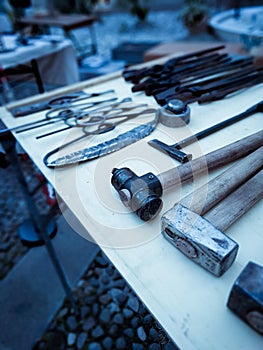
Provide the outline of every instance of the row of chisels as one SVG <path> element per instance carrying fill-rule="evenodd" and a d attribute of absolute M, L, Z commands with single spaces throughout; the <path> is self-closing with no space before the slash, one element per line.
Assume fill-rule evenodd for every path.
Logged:
<path fill-rule="evenodd" d="M 123 71 L 123 76 L 126 81 L 133 84 L 132 89 L 133 92 L 144 91 L 146 95 L 153 96 L 158 104 L 162 106 L 167 104 L 172 99 L 176 99 L 181 100 L 187 103 L 193 102 L 204 103 L 221 99 L 228 95 L 237 91 L 263 82 L 263 70 L 261 67 L 257 68 L 254 66 L 252 57 L 239 56 L 226 53 L 219 53 L 225 46 L 218 46 L 212 48 L 195 52 L 170 59 L 162 65 L 154 65 L 150 67 L 141 69 L 128 69 Z"/>

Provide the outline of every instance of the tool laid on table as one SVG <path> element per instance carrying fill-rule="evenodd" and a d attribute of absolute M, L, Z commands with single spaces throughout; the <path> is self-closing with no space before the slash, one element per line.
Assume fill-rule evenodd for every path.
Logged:
<path fill-rule="evenodd" d="M 72 124 L 74 119 L 74 126 L 78 126 L 79 120 L 82 119 L 90 119 L 90 115 L 95 112 L 100 108 L 104 108 L 110 106 L 112 106 L 111 102 L 118 100 L 116 97 L 108 99 L 96 101 L 85 103 L 85 106 L 78 105 L 71 107 L 67 107 L 63 108 L 61 107 L 57 107 L 53 109 L 46 113 L 45 117 L 32 122 L 10 128 L 2 129 L 0 132 L 0 134 L 11 131 L 14 132 L 19 133 L 31 130 L 52 124 L 60 122 L 66 123 L 67 127 Z M 132 99 L 128 98 L 117 102 L 119 104 L 123 102 L 128 102 Z M 92 107 L 99 105 L 101 106 L 95 109 Z"/>
<path fill-rule="evenodd" d="M 65 95 L 58 96 L 54 98 L 49 101 L 39 102 L 41 103 L 36 103 L 24 106 L 11 109 L 10 111 L 14 117 L 21 117 L 29 115 L 38 112 L 48 109 L 61 107 L 65 107 L 76 103 L 76 102 L 85 100 L 93 97 L 97 97 L 106 94 L 113 93 L 116 91 L 112 90 L 106 90 L 108 91 L 90 93 L 86 93 L 82 91 L 78 92 L 72 93 Z"/>
<path fill-rule="evenodd" d="M 193 85 L 198 79 L 200 84 L 201 79 L 208 80 L 212 82 L 217 80 L 216 74 L 221 74 L 221 77 L 226 77 L 230 72 L 234 72 L 252 65 L 253 61 L 252 57 L 244 58 L 230 58 L 230 56 L 224 55 L 220 55 L 219 58 L 215 57 L 212 61 L 208 60 L 205 65 L 203 64 L 200 68 L 200 64 L 192 63 L 191 72 L 184 66 L 184 68 L 180 67 L 176 70 L 174 70 L 172 74 L 166 77 L 162 76 L 161 79 L 158 77 L 145 79 L 141 84 L 135 85 L 132 89 L 133 92 L 137 91 L 144 90 L 147 96 L 155 96 L 163 91 L 171 91 L 173 94 L 175 91 L 175 87 L 179 87 L 183 84 L 189 86 Z M 213 61 L 217 58 L 217 62 Z"/>
<path fill-rule="evenodd" d="M 171 128 L 180 127 L 184 126 L 189 123 L 190 119 L 190 107 L 182 101 L 180 100 L 171 100 L 168 104 L 161 108 L 160 109 L 159 118 L 159 122 L 164 125 Z"/>
<path fill-rule="evenodd" d="M 203 103 L 221 99 L 230 94 L 239 90 L 250 87 L 263 82 L 263 77 L 262 68 L 256 68 L 253 64 L 253 58 L 249 57 L 236 56 L 218 52 L 224 47 L 220 46 L 214 48 L 176 57 L 167 61 L 162 65 L 155 65 L 151 67 L 136 70 L 132 69 L 123 71 L 123 76 L 125 80 L 133 84 L 132 92 L 144 91 L 146 95 L 150 95 L 154 97 L 157 103 L 162 106 L 168 104 L 171 99 L 181 100 L 186 103 L 194 102 Z"/>
<path fill-rule="evenodd" d="M 86 125 L 83 129 L 84 134 L 76 139 L 62 145 L 47 153 L 43 160 L 45 165 L 51 168 L 65 166 L 79 163 L 97 158 L 116 151 L 134 143 L 148 136 L 155 128 L 158 123 L 158 115 L 155 108 L 144 108 L 146 109 L 130 114 L 128 113 L 124 115 L 113 112 L 105 115 L 105 120 L 96 127 L 95 131 L 90 132 Z M 155 115 L 153 120 L 147 123 L 138 126 L 109 140 L 98 144 L 66 155 L 49 162 L 50 157 L 59 151 L 65 148 L 71 144 L 89 135 L 101 134 L 114 129 L 119 124 L 137 117 L 144 114 L 153 114 Z M 121 118 L 121 120 L 114 123 L 111 120 Z M 135 105 L 135 107 L 141 107 L 146 105 Z"/>
<path fill-rule="evenodd" d="M 204 156 L 200 157 L 159 174 L 155 175 L 151 172 L 141 176 L 138 176 L 128 168 L 113 169 L 112 174 L 111 183 L 118 193 L 123 204 L 128 207 L 142 220 L 147 221 L 155 217 L 160 211 L 162 207 L 162 203 L 161 196 L 165 190 L 187 181 L 191 180 L 195 177 L 207 171 L 212 171 L 212 170 L 227 164 L 247 155 L 263 145 L 263 131 L 258 132 L 211 152 Z"/>
<path fill-rule="evenodd" d="M 190 53 L 170 59 L 165 63 L 163 65 L 161 64 L 153 65 L 153 66 L 140 69 L 132 69 L 124 70 L 122 74 L 125 80 L 126 81 L 130 81 L 133 83 L 139 82 L 142 79 L 152 74 L 161 74 L 165 73 L 169 74 L 174 67 L 175 65 L 184 60 L 186 60 L 195 57 L 199 57 L 212 52 L 220 50 L 225 48 L 225 46 L 224 45 L 220 45 L 215 47 L 194 52 Z"/>
<path fill-rule="evenodd" d="M 263 335 L 263 266 L 251 261 L 249 261 L 236 280 L 233 285 L 228 298 L 227 303 L 227 307 L 237 315 L 241 319 L 244 321 L 251 327 L 260 334 Z"/>
<path fill-rule="evenodd" d="M 230 268 L 236 257 L 239 245 L 224 233 L 236 220 L 246 212 L 258 201 L 263 198 L 263 147 L 261 147 L 216 177 L 184 198 L 176 204 L 162 216 L 162 233 L 173 245 L 194 262 L 201 266 L 216 276 L 220 276 Z"/>
<path fill-rule="evenodd" d="M 228 77 L 223 76 L 217 76 L 217 81 L 211 83 L 207 81 L 191 83 L 191 86 L 183 85 L 183 84 L 176 88 L 172 88 L 166 91 L 154 95 L 155 100 L 158 104 L 163 105 L 167 103 L 171 99 L 180 99 L 187 103 L 197 102 L 199 103 L 205 103 L 214 101 L 219 100 L 230 94 L 239 90 L 253 86 L 259 84 L 263 82 L 263 77 L 262 68 L 260 69 L 252 69 L 246 72 L 245 70 L 241 69 L 240 72 L 234 73 L 230 72 Z"/>
<path fill-rule="evenodd" d="M 263 113 L 263 100 L 252 106 L 243 112 L 237 115 L 223 121 L 210 127 L 199 132 L 176 143 L 172 145 L 168 145 L 165 143 L 157 139 L 155 139 L 148 141 L 149 145 L 167 154 L 171 157 L 183 163 L 191 159 L 191 155 L 183 152 L 181 148 L 191 144 L 214 133 L 243 119 L 258 112 Z M 177 151 L 180 150 L 180 153 Z"/>
<path fill-rule="evenodd" d="M 142 114 L 146 114 L 152 111 L 152 109 L 146 108 L 148 104 L 130 104 L 127 102 L 132 102 L 132 98 L 125 98 L 120 101 L 115 102 L 111 104 L 101 106 L 91 111 L 84 112 L 80 111 L 72 114 L 72 117 L 69 117 L 66 122 L 67 126 L 63 128 L 40 135 L 35 137 L 38 139 L 55 134 L 62 131 L 67 130 L 73 127 L 79 127 L 83 129 L 84 134 L 88 134 L 92 131 L 89 127 L 96 126 L 93 130 L 97 134 L 96 130 L 98 129 L 99 131 L 104 130 L 104 132 L 113 130 L 116 126 L 134 118 Z M 139 112 L 135 113 L 130 113 L 131 111 L 145 106 L 145 109 Z M 73 113 L 69 110 L 65 110 L 64 113 Z"/>

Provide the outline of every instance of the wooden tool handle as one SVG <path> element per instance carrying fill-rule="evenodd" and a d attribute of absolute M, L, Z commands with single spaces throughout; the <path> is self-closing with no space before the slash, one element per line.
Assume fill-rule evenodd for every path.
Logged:
<path fill-rule="evenodd" d="M 263 130 L 256 133 L 230 144 L 223 147 L 208 154 L 198 158 L 162 173 L 157 176 L 162 185 L 163 191 L 178 184 L 192 179 L 193 177 L 212 170 L 220 167 L 247 155 L 263 145 Z"/>
<path fill-rule="evenodd" d="M 232 192 L 236 190 L 241 184 L 245 182 L 260 170 L 262 169 L 263 165 L 263 146 L 262 146 L 251 154 L 240 160 L 222 173 L 185 197 L 179 202 L 181 204 L 198 214 L 203 215 Z"/>
<path fill-rule="evenodd" d="M 262 170 L 235 191 L 233 192 L 217 205 L 208 212 L 204 217 L 209 221 L 221 231 L 223 232 L 226 230 L 237 220 L 253 206 L 258 201 L 263 198 L 263 170 Z"/>

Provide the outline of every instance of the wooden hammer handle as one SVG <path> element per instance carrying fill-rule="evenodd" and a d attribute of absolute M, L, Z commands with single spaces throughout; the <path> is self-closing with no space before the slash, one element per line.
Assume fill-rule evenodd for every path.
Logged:
<path fill-rule="evenodd" d="M 225 165 L 247 155 L 263 145 L 263 130 L 260 131 L 242 139 L 221 148 L 198 158 L 162 173 L 157 176 L 162 186 L 163 190 L 167 189 L 183 182 L 193 179 L 194 177 Z"/>
<path fill-rule="evenodd" d="M 198 214 L 203 215 L 232 192 L 263 168 L 263 146 L 241 160 L 240 160 L 222 173 L 185 197 L 180 202 L 181 204 Z"/>
<path fill-rule="evenodd" d="M 249 180 L 233 192 L 217 205 L 208 212 L 204 217 L 209 221 L 221 231 L 223 232 L 226 230 L 255 204 L 261 199 L 263 198 L 263 170 L 261 170 Z"/>

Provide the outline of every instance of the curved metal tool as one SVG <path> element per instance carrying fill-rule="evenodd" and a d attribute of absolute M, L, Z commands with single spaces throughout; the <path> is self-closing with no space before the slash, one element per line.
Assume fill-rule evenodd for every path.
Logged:
<path fill-rule="evenodd" d="M 60 150 L 77 141 L 85 137 L 90 134 L 100 134 L 108 131 L 113 129 L 117 125 L 125 121 L 145 113 L 151 113 L 157 110 L 150 108 L 134 114 L 123 116 L 125 119 L 118 122 L 113 123 L 105 121 L 97 130 L 97 132 L 89 133 L 87 130 L 86 135 L 83 135 L 76 139 L 60 146 L 51 151 L 46 154 L 43 160 L 45 165 L 51 168 L 64 166 L 86 161 L 91 160 L 116 151 L 134 143 L 144 138 L 150 134 L 155 128 L 159 120 L 158 113 L 156 113 L 154 119 L 150 122 L 136 127 L 114 138 L 107 141 L 91 147 L 78 151 L 72 153 L 59 158 L 53 161 L 49 162 L 49 158 Z M 112 115 L 108 120 L 118 118 L 118 115 Z"/>

